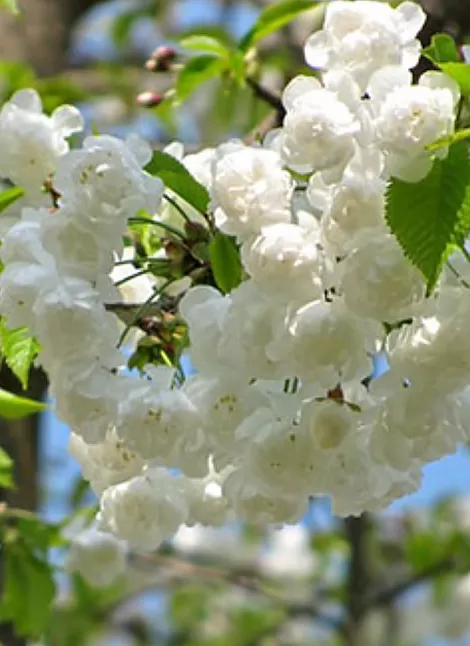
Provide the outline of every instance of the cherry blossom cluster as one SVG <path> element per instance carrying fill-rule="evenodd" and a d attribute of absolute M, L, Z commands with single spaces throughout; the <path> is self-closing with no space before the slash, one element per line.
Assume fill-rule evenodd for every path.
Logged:
<path fill-rule="evenodd" d="M 20 218 L 6 234 L 1 249 L 0 310 L 10 327 L 26 326 L 42 345 L 38 361 L 47 372 L 58 416 L 72 427 L 70 449 L 101 502 L 95 525 L 75 539 L 71 560 L 99 585 L 123 569 L 125 548 L 152 551 L 184 525 L 219 525 L 236 518 L 262 524 L 295 523 L 305 514 L 310 496 L 330 496 L 335 514 L 348 515 L 379 509 L 419 486 L 422 465 L 456 450 L 457 443 L 469 441 L 470 293 L 454 275 L 444 272 L 433 295 L 428 298 L 423 278 L 407 259 L 385 222 L 385 191 L 391 176 L 414 182 L 424 178 L 434 163 L 428 145 L 454 132 L 459 87 L 443 73 L 427 72 L 413 85 L 410 71 L 417 63 L 421 50 L 416 37 L 426 18 L 418 5 L 406 1 L 394 9 L 384 2 L 334 0 L 327 5 L 323 29 L 311 35 L 305 46 L 305 59 L 317 74 L 293 78 L 282 95 L 286 115 L 282 127 L 269 133 L 262 144 L 247 145 L 237 140 L 186 157 L 177 143 L 168 149 L 211 194 L 208 218 L 183 204 L 188 219 L 236 238 L 244 273 L 241 284 L 225 295 L 212 285 L 184 283 L 178 313 L 188 326 L 191 362 L 197 372 L 180 384 L 172 367 L 147 366 L 141 378 L 128 374 L 120 345 L 122 323 L 105 305 L 118 302 L 123 294 L 114 286 L 115 264 L 129 255 L 122 242 L 130 219 L 144 210 L 158 222 L 177 227 L 182 224 L 182 212 L 161 198 L 166 187 L 143 170 L 153 153 L 138 137 L 89 136 L 80 148 L 70 150 L 66 138 L 83 127 L 76 109 L 64 106 L 47 118 L 34 90 L 19 91 L 0 112 L 0 174 L 25 189 Z M 139 277 L 147 296 L 158 293 L 159 280 Z M 378 378 L 374 366 L 379 355 L 387 362 L 387 371 Z M 459 255 L 453 260 L 463 274 L 470 272 Z M 47 178 L 53 188 L 52 196 L 40 190 Z M 432 155 L 448 154 L 444 146 Z"/>

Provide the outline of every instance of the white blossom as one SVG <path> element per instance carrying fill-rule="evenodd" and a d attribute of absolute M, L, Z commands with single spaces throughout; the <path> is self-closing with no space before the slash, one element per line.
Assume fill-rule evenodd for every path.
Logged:
<path fill-rule="evenodd" d="M 212 202 L 217 226 L 226 233 L 243 238 L 250 234 L 257 233 L 266 225 L 278 222 L 289 222 L 291 217 L 290 210 L 290 199 L 293 187 L 290 176 L 282 167 L 281 159 L 276 152 L 265 149 L 233 144 L 225 148 L 221 146 L 213 163 Z"/>
<path fill-rule="evenodd" d="M 74 537 L 67 553 L 66 567 L 69 572 L 78 572 L 88 584 L 94 587 L 104 587 L 112 584 L 125 572 L 127 548 L 125 542 L 108 533 L 103 532 L 93 527 L 84 530 Z"/>
<path fill-rule="evenodd" d="M 359 316 L 370 317 L 379 321 L 391 323 L 411 317 L 416 310 L 416 306 L 425 299 L 425 285 L 420 273 L 404 255 L 396 239 L 390 234 L 370 232 L 358 238 L 350 254 L 340 263 L 341 285 L 346 305 Z"/>
<path fill-rule="evenodd" d="M 318 237 L 316 231 L 312 233 L 295 224 L 279 223 L 264 228 L 260 235 L 253 240 L 247 240 L 242 247 L 241 254 L 243 265 L 252 278 L 254 282 L 270 296 L 291 300 L 296 297 L 300 300 L 309 300 L 316 296 L 320 296 L 323 291 L 322 276 L 326 262 L 318 243 Z"/>
<path fill-rule="evenodd" d="M 357 0 L 353 4 L 340 0 L 336 0 L 327 4 L 323 29 L 309 37 L 305 46 L 305 55 L 307 63 L 312 67 L 324 70 L 344 70 L 356 80 L 364 91 L 373 72 L 388 65 L 399 65 L 409 70 L 417 64 L 420 53 L 420 45 L 416 37 L 425 21 L 425 14 L 419 5 L 408 1 L 401 3 L 395 10 L 386 3 L 367 0 Z"/>
<path fill-rule="evenodd" d="M 55 171 L 59 158 L 69 151 L 67 139 L 70 135 L 83 129 L 84 123 L 79 111 L 71 106 L 62 106 L 56 109 L 50 118 L 44 114 L 41 100 L 37 92 L 31 89 L 24 89 L 15 93 L 9 102 L 5 103 L 0 113 L 0 175 L 37 195 L 48 176 Z"/>
<path fill-rule="evenodd" d="M 440 139 L 450 136 L 454 132 L 455 110 L 459 97 L 459 89 L 456 82 L 449 77 L 439 72 L 427 72 L 421 76 L 418 85 L 411 85 L 411 74 L 402 68 L 386 67 L 376 72 L 371 78 L 368 91 L 371 97 L 373 108 L 376 112 L 375 127 L 379 147 L 386 153 L 385 160 L 388 173 L 406 181 L 419 181 L 428 173 L 432 166 L 432 156 L 425 148 Z M 441 158 L 446 156 L 448 149 L 444 146 L 435 152 Z"/>
<path fill-rule="evenodd" d="M 101 500 L 101 512 L 103 520 L 113 534 L 129 542 L 130 546 L 136 549 L 144 551 L 151 551 L 157 548 L 164 539 L 175 533 L 179 526 L 185 522 L 188 516 L 188 507 L 181 483 L 181 478 L 171 475 L 164 469 L 150 469 L 142 475 L 110 487 L 103 494 Z"/>
<path fill-rule="evenodd" d="M 300 76 L 293 79 L 285 89 L 283 95 L 283 101 L 286 111 L 283 127 L 279 134 L 278 146 L 287 165 L 294 170 L 300 173 L 322 170 L 330 170 L 338 167 L 342 169 L 352 155 L 354 148 L 354 138 L 360 131 L 360 123 L 352 109 L 352 105 L 342 101 L 338 94 L 321 86 L 320 82 L 312 77 L 304 77 Z"/>

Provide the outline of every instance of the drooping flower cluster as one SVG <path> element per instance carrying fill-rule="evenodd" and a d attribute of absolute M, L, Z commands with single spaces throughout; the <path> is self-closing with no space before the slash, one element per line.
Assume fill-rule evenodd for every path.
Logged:
<path fill-rule="evenodd" d="M 425 282 L 403 253 L 384 220 L 384 190 L 391 175 L 411 181 L 424 178 L 433 163 L 427 145 L 454 132 L 458 87 L 442 73 L 428 72 L 413 86 L 410 71 L 420 57 L 417 33 L 425 20 L 421 8 L 408 1 L 394 9 L 381 1 L 329 2 L 323 30 L 309 38 L 305 49 L 307 63 L 321 72 L 321 79 L 301 75 L 290 82 L 282 95 L 286 114 L 282 128 L 270 133 L 262 146 L 233 141 L 181 160 L 210 193 L 212 216 L 206 220 L 189 205 L 185 215 L 212 235 L 208 222 L 238 243 L 245 277 L 239 286 L 224 295 L 211 284 L 194 284 L 180 300 L 179 312 L 189 329 L 191 361 L 197 372 L 179 384 L 171 368 L 148 366 L 141 380 L 124 372 L 126 360 L 119 350 L 121 323 L 105 306 L 120 299 L 110 277 L 116 259 L 123 258 L 123 237 L 129 220 L 144 210 L 162 224 L 180 224 L 181 213 L 162 201 L 163 184 L 143 170 L 152 155 L 149 146 L 132 135 L 124 142 L 108 136 L 87 137 L 81 149 L 69 151 L 64 137 L 77 129 L 79 118 L 67 107 L 46 119 L 33 92 L 17 94 L 0 114 L 0 174 L 36 193 L 50 174 L 56 200 L 53 208 L 26 208 L 3 241 L 0 310 L 11 327 L 26 325 L 42 344 L 39 359 L 49 376 L 58 414 L 72 429 L 70 448 L 102 502 L 94 534 L 77 540 L 73 558 L 90 568 L 90 544 L 109 555 L 110 562 L 121 561 L 120 543 L 113 547 L 101 532 L 107 532 L 138 550 L 153 550 L 183 524 L 221 524 L 233 517 L 257 523 L 290 523 L 302 518 L 311 496 L 330 495 L 335 513 L 345 515 L 378 509 L 419 486 L 422 464 L 454 451 L 458 442 L 468 440 L 470 357 L 469 335 L 470 293 L 444 273 L 433 298 L 426 298 Z M 379 352 L 388 360 L 388 372 L 376 379 L 373 364 Z M 160 293 L 150 280 L 144 299 Z M 167 152 L 182 157 L 176 145 Z"/>

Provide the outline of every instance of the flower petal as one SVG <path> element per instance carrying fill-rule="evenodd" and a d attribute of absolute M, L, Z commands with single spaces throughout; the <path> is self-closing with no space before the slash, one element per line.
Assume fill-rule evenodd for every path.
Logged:
<path fill-rule="evenodd" d="M 52 123 L 55 130 L 59 131 L 62 136 L 66 137 L 73 133 L 83 130 L 84 126 L 84 121 L 83 117 L 77 108 L 67 105 L 62 105 L 55 110 L 52 115 Z"/>
<path fill-rule="evenodd" d="M 304 51 L 307 64 L 313 68 L 324 69 L 328 64 L 330 57 L 330 49 L 331 49 L 327 32 L 323 30 L 320 30 L 309 37 L 305 44 Z"/>
<path fill-rule="evenodd" d="M 398 6 L 395 10 L 395 14 L 399 17 L 400 25 L 399 35 L 402 43 L 406 43 L 410 40 L 414 39 L 423 26 L 426 20 L 426 14 L 420 6 L 414 2 L 405 1 Z"/>
<path fill-rule="evenodd" d="M 39 95 L 35 90 L 31 89 L 25 89 L 17 91 L 9 101 L 21 109 L 27 111 L 39 114 L 43 113 L 42 112 L 42 103 L 41 99 Z"/>

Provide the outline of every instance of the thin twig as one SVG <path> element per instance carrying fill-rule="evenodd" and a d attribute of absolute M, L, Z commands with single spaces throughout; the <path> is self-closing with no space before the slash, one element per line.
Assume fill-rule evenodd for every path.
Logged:
<path fill-rule="evenodd" d="M 175 227 L 166 223 L 148 218 L 140 217 L 135 217 L 129 218 L 128 222 L 131 224 L 138 224 L 149 225 L 160 228 L 171 234 L 175 235 L 176 237 L 184 239 L 184 233 Z"/>
<path fill-rule="evenodd" d="M 285 115 L 285 109 L 280 96 L 276 94 L 269 89 L 262 85 L 252 77 L 247 77 L 246 80 L 247 83 L 257 97 L 262 100 L 276 110 L 276 112 L 280 114 Z"/>
<path fill-rule="evenodd" d="M 121 347 L 128 333 L 132 327 L 136 325 L 140 318 L 147 314 L 148 310 L 151 306 L 153 300 L 161 296 L 165 289 L 174 282 L 174 279 L 169 279 L 159 288 L 154 290 L 150 296 L 133 314 L 132 318 L 123 331 L 118 341 L 117 348 Z"/>
<path fill-rule="evenodd" d="M 178 212 L 188 224 L 193 224 L 193 222 L 190 217 L 184 210 L 178 202 L 178 201 L 166 193 L 164 193 L 163 198 L 178 211 Z"/>
<path fill-rule="evenodd" d="M 149 273 L 149 269 L 145 268 L 128 275 L 118 280 L 114 283 L 115 287 L 119 287 L 126 283 L 130 282 L 136 278 L 140 277 L 148 273 Z"/>

